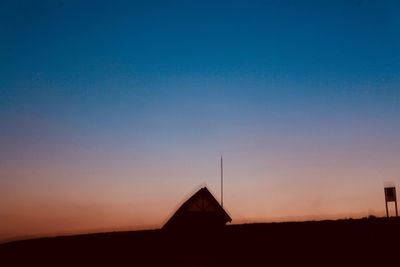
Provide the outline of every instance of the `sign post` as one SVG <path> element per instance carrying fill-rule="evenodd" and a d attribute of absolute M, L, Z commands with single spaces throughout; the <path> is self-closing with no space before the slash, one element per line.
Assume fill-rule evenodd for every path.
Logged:
<path fill-rule="evenodd" d="M 395 202 L 395 207 L 396 217 L 398 216 L 397 201 L 396 194 L 396 190 L 395 186 L 385 186 L 384 189 L 385 195 L 386 213 L 387 217 L 389 217 L 388 202 Z"/>

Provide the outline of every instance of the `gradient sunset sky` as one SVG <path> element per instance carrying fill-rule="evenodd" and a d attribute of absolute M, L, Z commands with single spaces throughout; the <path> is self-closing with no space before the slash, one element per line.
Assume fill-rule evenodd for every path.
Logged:
<path fill-rule="evenodd" d="M 384 214 L 383 183 L 387 181 L 400 182 L 400 1 L 169 1 L 20 1 L 2 0 L 0 4 L 0 240 L 22 236 L 149 228 L 159 228 L 186 197 L 205 184 L 219 201 L 219 157 L 223 153 L 225 177 L 224 205 L 235 223 L 356 217 Z"/>

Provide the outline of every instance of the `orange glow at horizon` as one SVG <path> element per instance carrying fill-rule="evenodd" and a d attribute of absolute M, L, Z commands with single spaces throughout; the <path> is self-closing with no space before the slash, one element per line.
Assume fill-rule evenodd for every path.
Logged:
<path fill-rule="evenodd" d="M 166 165 L 159 162 L 141 162 L 136 165 L 118 164 L 118 172 L 111 165 L 85 166 L 73 170 L 58 166 L 52 167 L 26 166 L 7 170 L 3 169 L 2 176 L 12 177 L 13 184 L 7 184 L 3 182 L 0 206 L 3 220 L 0 224 L 0 239 L 20 237 L 105 231 L 145 229 L 159 228 L 183 201 L 201 185 L 207 185 L 219 201 L 219 160 L 196 161 L 182 157 L 172 160 L 168 159 Z M 388 168 L 379 168 L 378 164 L 366 169 L 362 157 L 356 161 L 348 158 L 338 158 L 334 161 L 326 162 L 328 155 L 322 159 L 311 157 L 278 159 L 257 153 L 251 160 L 243 160 L 241 154 L 236 157 L 224 156 L 225 164 L 224 205 L 235 223 L 242 223 L 321 219 L 334 219 L 372 215 L 384 216 L 383 187 L 382 180 L 386 177 L 393 177 L 400 171 L 398 167 Z M 146 166 L 161 166 L 152 169 Z"/>

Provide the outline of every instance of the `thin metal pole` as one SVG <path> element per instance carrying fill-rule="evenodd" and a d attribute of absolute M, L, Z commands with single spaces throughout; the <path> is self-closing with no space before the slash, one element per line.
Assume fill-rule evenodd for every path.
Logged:
<path fill-rule="evenodd" d="M 223 158 L 221 154 L 221 207 L 223 207 Z"/>
<path fill-rule="evenodd" d="M 398 213 L 397 202 L 396 187 L 394 187 L 394 195 L 395 209 L 396 217 L 398 217 Z"/>
<path fill-rule="evenodd" d="M 388 208 L 388 204 L 386 200 L 385 199 L 386 209 L 386 213 L 387 217 L 389 217 Z"/>

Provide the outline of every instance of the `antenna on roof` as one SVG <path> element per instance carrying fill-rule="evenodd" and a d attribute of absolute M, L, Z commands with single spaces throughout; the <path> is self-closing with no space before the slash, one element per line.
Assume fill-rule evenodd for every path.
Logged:
<path fill-rule="evenodd" d="M 221 207 L 223 207 L 223 158 L 221 154 Z"/>

